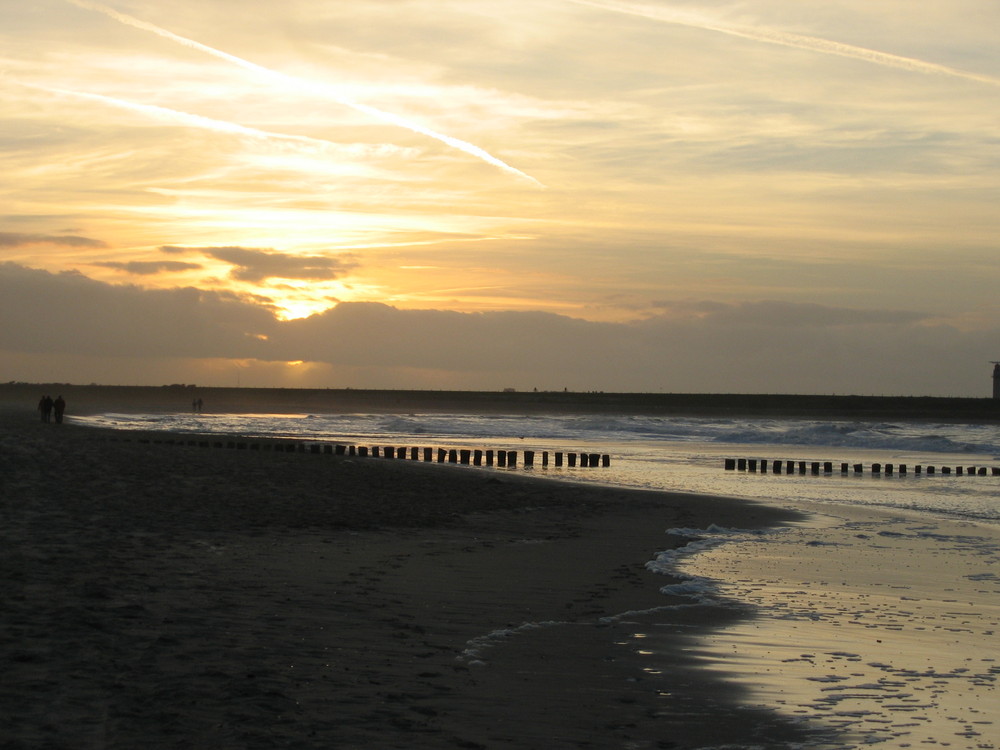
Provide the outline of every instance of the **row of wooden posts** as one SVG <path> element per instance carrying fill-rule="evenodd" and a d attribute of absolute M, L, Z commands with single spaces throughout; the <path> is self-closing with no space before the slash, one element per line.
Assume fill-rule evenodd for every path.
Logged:
<path fill-rule="evenodd" d="M 726 458 L 724 465 L 726 470 L 735 470 L 759 473 L 788 474 L 808 474 L 817 475 L 834 473 L 834 462 L 780 460 L 754 459 L 738 459 Z M 913 465 L 912 470 L 915 475 L 934 475 L 938 473 L 943 475 L 1000 476 L 1000 467 L 969 466 L 941 467 L 918 465 Z M 912 468 L 906 464 L 872 463 L 869 470 L 872 475 L 907 475 Z M 838 469 L 841 474 L 863 474 L 866 468 L 864 464 L 841 462 Z"/>
<path fill-rule="evenodd" d="M 556 467 L 610 467 L 610 455 L 606 454 L 575 452 L 557 452 L 525 450 L 519 454 L 516 450 L 451 449 L 424 447 L 362 446 L 298 441 L 248 442 L 231 440 L 223 441 L 166 438 L 162 439 L 141 439 L 146 442 L 257 451 L 291 452 L 407 460 L 482 466 L 515 468 L 521 459 L 524 467 L 534 467 L 537 459 L 543 468 L 552 464 Z"/>

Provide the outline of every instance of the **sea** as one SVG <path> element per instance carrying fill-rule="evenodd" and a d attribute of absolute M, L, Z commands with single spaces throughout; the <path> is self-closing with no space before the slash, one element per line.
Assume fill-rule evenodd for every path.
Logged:
<path fill-rule="evenodd" d="M 517 468 L 554 478 L 632 487 L 753 498 L 770 502 L 827 503 L 904 508 L 937 516 L 1000 524 L 1000 477 L 992 477 L 992 467 L 1000 467 L 1000 425 L 901 422 L 823 421 L 804 419 L 768 419 L 571 415 L 369 414 L 107 414 L 73 418 L 79 423 L 119 430 L 155 430 L 167 433 L 237 435 L 373 446 L 415 446 L 504 450 L 596 453 L 610 456 L 610 466 L 589 468 L 547 467 Z M 806 462 L 811 466 L 805 475 L 724 470 L 725 458 Z M 871 464 L 907 466 L 908 471 L 872 475 Z M 812 462 L 833 462 L 835 474 L 812 475 Z M 985 468 L 989 477 L 968 476 L 968 467 Z M 840 475 L 840 464 L 847 462 L 851 467 L 847 475 Z M 866 468 L 860 475 L 852 469 L 858 462 Z M 935 467 L 937 473 L 929 477 L 925 467 Z"/>
<path fill-rule="evenodd" d="M 599 454 L 611 457 L 608 466 L 542 466 L 538 457 L 532 467 L 454 467 L 459 470 L 531 473 L 560 480 L 741 498 L 802 512 L 804 520 L 764 532 L 728 527 L 725 517 L 706 529 L 664 529 L 697 540 L 685 547 L 656 555 L 646 567 L 672 576 L 663 593 L 684 594 L 693 606 L 721 607 L 742 612 L 736 622 L 703 635 L 691 654 L 709 670 L 744 689 L 747 710 L 765 708 L 816 731 L 812 748 L 886 747 L 1000 748 L 1000 475 L 1000 425 L 927 422 L 572 414 L 555 415 L 406 413 L 390 414 L 105 414 L 72 420 L 109 429 L 281 438 L 361 446 L 418 447 Z M 639 619 L 625 644 L 649 662 L 646 679 L 669 681 L 656 661 L 682 627 L 673 604 Z M 726 468 L 728 459 L 762 462 L 794 462 L 793 473 Z M 834 471 L 811 470 L 830 462 Z"/>

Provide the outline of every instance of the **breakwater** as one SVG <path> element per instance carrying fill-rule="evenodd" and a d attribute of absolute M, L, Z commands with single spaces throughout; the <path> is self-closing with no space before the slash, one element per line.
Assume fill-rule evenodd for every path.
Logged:
<path fill-rule="evenodd" d="M 135 441 L 140 443 L 255 452 L 280 452 L 349 457 L 418 461 L 504 468 L 526 467 L 585 468 L 607 467 L 611 465 L 610 454 L 564 451 L 550 451 L 425 447 L 411 446 L 359 445 L 301 440 L 287 440 L 207 439 L 203 436 L 183 436 L 161 437 L 144 434 Z M 132 437 L 122 436 L 113 439 L 127 441 Z"/>
<path fill-rule="evenodd" d="M 764 459 L 729 458 L 724 460 L 724 469 L 731 471 L 766 474 L 832 475 L 836 473 L 843 475 L 852 474 L 856 475 L 865 474 L 876 476 L 889 475 L 915 475 L 1000 476 L 1000 466 L 942 466 L 915 464 L 872 463 L 868 464 L 843 462 Z"/>
<path fill-rule="evenodd" d="M 665 416 L 748 417 L 780 417 L 837 420 L 926 420 L 942 422 L 1000 423 L 1000 399 L 974 398 L 829 395 L 650 393 L 620 393 L 552 391 L 445 391 L 332 388 L 325 389 L 201 387 L 192 385 L 148 386 L 122 386 L 8 383 L 0 385 L 0 403 L 33 411 L 41 394 L 63 395 L 68 403 L 68 414 L 127 413 L 182 413 L 192 411 L 192 404 L 200 399 L 205 414 L 280 414 L 303 413 L 328 414 L 377 413 L 560 414 L 609 414 Z"/>

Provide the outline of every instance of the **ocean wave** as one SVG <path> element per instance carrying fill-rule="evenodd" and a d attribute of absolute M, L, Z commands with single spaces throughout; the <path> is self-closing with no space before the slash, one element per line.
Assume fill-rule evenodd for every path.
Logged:
<path fill-rule="evenodd" d="M 795 446 L 891 451 L 916 453 L 1000 455 L 1000 426 L 932 423 L 911 424 L 907 423 L 784 419 L 681 418 L 632 416 L 556 415 L 384 414 L 322 415 L 212 415 L 208 414 L 134 415 L 110 413 L 77 420 L 117 429 L 159 429 L 171 431 L 236 432 L 244 434 L 292 436 L 298 434 L 334 439 L 344 436 L 368 436 L 374 439 L 394 439 L 423 438 L 475 440 L 555 440 L 578 442 L 669 444 L 704 443 L 719 445 Z"/>

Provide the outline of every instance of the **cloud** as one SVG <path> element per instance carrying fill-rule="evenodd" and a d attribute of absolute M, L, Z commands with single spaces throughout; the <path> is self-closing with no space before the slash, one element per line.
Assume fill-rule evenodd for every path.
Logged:
<path fill-rule="evenodd" d="M 196 270 L 202 268 L 201 264 L 177 261 L 139 261 L 123 262 L 108 261 L 91 264 L 98 266 L 119 270 L 136 275 L 152 275 L 164 272 L 179 272 L 189 270 Z"/>
<path fill-rule="evenodd" d="M 98 94 L 22 83 L 18 85 L 63 96 L 73 97 L 98 102 L 158 119 L 171 121 L 190 127 L 244 137 L 293 143 L 313 148 L 328 149 L 341 145 L 331 141 L 304 136 L 263 130 L 164 107 L 134 102 Z"/>
<path fill-rule="evenodd" d="M 265 355 L 261 340 L 273 331 L 275 321 L 269 311 L 234 294 L 185 288 L 166 290 L 150 290 L 130 285 L 113 285 L 92 280 L 77 272 L 52 273 L 28 268 L 12 263 L 2 263 L 0 269 L 0 347 L 14 351 L 68 355 L 99 355 L 107 357 L 151 357 L 174 356 L 213 357 L 249 357 Z"/>
<path fill-rule="evenodd" d="M 21 247 L 42 244 L 47 244 L 67 247 L 104 248 L 108 245 L 101 241 L 85 237 L 69 235 L 55 235 L 0 232 L 0 247 Z"/>
<path fill-rule="evenodd" d="M 713 31 L 756 41 L 860 60 L 888 67 L 926 74 L 944 75 L 965 79 L 1000 87 L 1000 78 L 970 72 L 926 61 L 807 35 L 803 35 L 767 27 L 731 24 L 700 13 L 669 8 L 664 8 L 617 0 L 567 0 L 573 3 L 609 11 L 622 13 L 673 24 Z"/>
<path fill-rule="evenodd" d="M 339 279 L 344 273 L 358 266 L 350 254 L 333 257 L 316 255 L 292 255 L 258 249 L 237 247 L 195 248 L 178 248 L 174 246 L 165 246 L 160 249 L 171 254 L 180 251 L 194 251 L 235 266 L 230 275 L 234 280 L 257 283 L 273 278 L 292 279 L 314 281 Z"/>
<path fill-rule="evenodd" d="M 652 307 L 664 310 L 664 318 L 698 320 L 704 325 L 723 326 L 737 325 L 742 328 L 757 326 L 780 328 L 827 328 L 840 326 L 891 325 L 917 323 L 929 319 L 927 314 L 914 311 L 857 309 L 830 306 L 811 303 L 801 303 L 769 300 L 737 303 L 723 303 L 706 301 L 658 302 Z"/>
<path fill-rule="evenodd" d="M 290 87 L 315 96 L 320 96 L 385 122 L 434 139 L 528 181 L 539 187 L 544 187 L 538 180 L 494 156 L 478 146 L 445 134 L 440 133 L 403 117 L 345 97 L 332 87 L 281 73 L 212 47 L 174 33 L 150 23 L 119 12 L 103 4 L 86 0 L 65 0 L 77 7 L 101 13 L 123 24 L 152 33 L 186 47 L 200 51 L 214 57 L 234 64 L 284 88 Z"/>
<path fill-rule="evenodd" d="M 502 387 L 649 392 L 824 393 L 927 395 L 988 395 L 990 371 L 985 365 L 1000 345 L 1000 327 L 967 331 L 934 322 L 917 311 L 864 310 L 775 301 L 662 303 L 663 315 L 632 323 L 601 323 L 542 312 L 463 313 L 438 310 L 406 310 L 379 303 L 346 302 L 310 318 L 280 321 L 252 298 L 192 289 L 155 290 L 96 282 L 76 273 L 51 274 L 8 263 L 0 265 L 0 351 L 45 356 L 54 364 L 70 357 L 104 357 L 105 369 L 61 376 L 72 382 L 126 382 L 130 374 L 114 370 L 117 361 L 130 361 L 136 372 L 149 372 L 151 362 L 167 357 L 238 362 L 247 384 L 253 382 L 249 368 L 268 375 L 275 386 L 489 389 Z M 314 362 L 318 380 L 310 381 L 280 379 L 283 369 L 266 362 Z M 221 383 L 203 382 L 208 368 L 192 367 L 190 377 L 175 371 L 171 379 L 229 385 L 234 365 L 222 369 Z"/>

